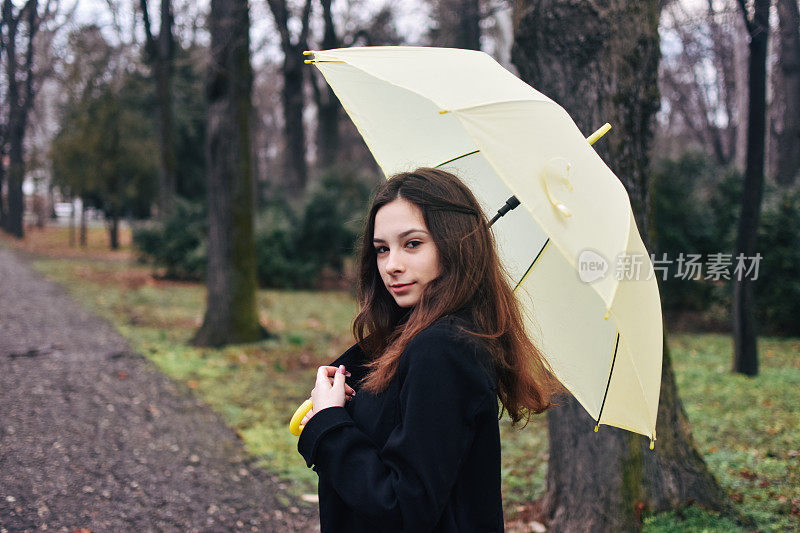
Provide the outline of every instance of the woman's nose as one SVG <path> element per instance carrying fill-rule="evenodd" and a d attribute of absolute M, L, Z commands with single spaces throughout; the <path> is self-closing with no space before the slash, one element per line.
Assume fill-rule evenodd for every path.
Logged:
<path fill-rule="evenodd" d="M 387 272 L 392 273 L 401 272 L 404 268 L 400 259 L 398 252 L 390 251 L 388 254 L 387 261 L 385 267 Z"/>

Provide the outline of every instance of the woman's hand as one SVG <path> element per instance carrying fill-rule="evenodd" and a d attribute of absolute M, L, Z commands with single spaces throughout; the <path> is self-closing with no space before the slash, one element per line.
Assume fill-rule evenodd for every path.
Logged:
<path fill-rule="evenodd" d="M 321 366 L 318 370 L 315 386 L 311 393 L 313 407 L 306 415 L 301 422 L 301 425 L 305 425 L 316 413 L 326 408 L 337 406 L 343 407 L 346 400 L 351 399 L 355 394 L 355 390 L 345 383 L 346 374 L 344 364 L 338 368 L 330 366 Z"/>

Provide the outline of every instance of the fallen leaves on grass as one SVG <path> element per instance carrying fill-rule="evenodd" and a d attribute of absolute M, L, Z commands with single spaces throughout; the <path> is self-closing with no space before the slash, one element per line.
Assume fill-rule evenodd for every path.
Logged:
<path fill-rule="evenodd" d="M 752 480 L 757 478 L 757 474 L 754 472 L 745 468 L 742 468 L 739 473 L 740 475 L 743 479 Z"/>

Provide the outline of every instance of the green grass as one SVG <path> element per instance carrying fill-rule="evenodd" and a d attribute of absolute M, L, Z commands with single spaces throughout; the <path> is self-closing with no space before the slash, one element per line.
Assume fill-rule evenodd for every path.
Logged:
<path fill-rule="evenodd" d="M 288 419 L 313 386 L 315 368 L 333 359 L 351 344 L 349 326 L 357 305 L 348 293 L 325 292 L 259 291 L 258 303 L 262 321 L 277 337 L 259 343 L 231 346 L 219 350 L 195 348 L 186 343 L 200 324 L 205 303 L 205 289 L 195 284 L 153 284 L 145 269 L 118 262 L 41 259 L 33 266 L 66 287 L 79 301 L 98 314 L 109 318 L 135 349 L 149 358 L 168 376 L 186 384 L 225 418 L 264 467 L 280 475 L 294 496 L 315 492 L 316 477 L 296 451 L 296 439 L 287 430 Z M 752 517 L 760 531 L 800 530 L 800 360 L 800 340 L 761 339 L 760 345 L 762 373 L 754 379 L 729 373 L 732 345 L 729 337 L 714 335 L 674 335 L 670 340 L 678 385 L 698 447 L 718 479 L 743 513 Z M 545 417 L 537 417 L 523 430 L 512 428 L 506 418 L 501 424 L 504 505 L 509 518 L 544 492 L 548 448 Z M 730 531 L 739 529 L 732 521 L 692 507 L 680 513 L 665 513 L 645 517 L 645 531 Z"/>
<path fill-rule="evenodd" d="M 800 340 L 764 338 L 759 341 L 761 369 L 759 376 L 751 378 L 731 373 L 732 339 L 721 335 L 675 335 L 670 340 L 678 386 L 699 449 L 719 481 L 738 503 L 741 511 L 755 520 L 758 529 L 765 531 L 800 530 L 800 385 Z M 686 521 L 683 525 L 697 531 L 731 531 L 731 524 L 726 521 L 714 522 L 709 514 L 694 511 L 686 514 Z M 671 514 L 648 518 L 646 523 L 654 531 L 677 531 L 675 523 L 679 518 Z"/>

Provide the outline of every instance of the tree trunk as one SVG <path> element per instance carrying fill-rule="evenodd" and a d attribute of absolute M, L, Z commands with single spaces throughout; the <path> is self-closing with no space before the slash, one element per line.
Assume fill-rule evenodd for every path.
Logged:
<path fill-rule="evenodd" d="M 9 155 L 8 178 L 8 209 L 5 228 L 8 233 L 20 239 L 24 237 L 24 197 L 22 188 L 25 172 L 23 143 L 24 139 L 24 125 L 17 109 L 13 109 L 17 106 L 11 105 L 9 125 Z"/>
<path fill-rule="evenodd" d="M 753 18 L 746 21 L 750 38 L 748 135 L 747 140 L 747 153 L 741 209 L 734 258 L 742 256 L 748 261 L 756 255 L 756 241 L 764 183 L 765 140 L 766 126 L 766 61 L 769 30 L 769 16 L 770 0 L 755 0 Z M 754 279 L 742 274 L 733 278 L 733 314 L 734 350 L 733 371 L 753 376 L 758 374 L 757 334 L 755 320 Z M 740 0 L 743 14 L 747 18 L 747 12 L 742 0 Z"/>
<path fill-rule="evenodd" d="M 176 168 L 173 130 L 172 91 L 171 87 L 172 75 L 172 58 L 159 58 L 155 65 L 156 91 L 158 107 L 159 148 L 160 152 L 158 172 L 159 182 L 159 217 L 163 219 L 171 213 L 176 192 Z M 159 43 L 164 40 L 164 38 L 160 38 Z"/>
<path fill-rule="evenodd" d="M 108 227 L 109 233 L 110 249 L 114 251 L 119 250 L 119 216 L 115 213 L 110 216 L 110 218 Z"/>
<path fill-rule="evenodd" d="M 8 186 L 8 200 L 5 230 L 18 238 L 24 237 L 24 197 L 22 187 L 25 173 L 24 154 L 24 140 L 29 112 L 33 104 L 33 54 L 35 38 L 38 27 L 38 0 L 28 0 L 15 16 L 12 2 L 5 0 L 2 11 L 3 22 L 7 26 L 5 34 L 7 102 L 8 109 L 7 140 L 9 147 L 9 164 L 7 172 Z M 24 40 L 25 49 L 21 63 L 17 51 L 17 40 L 19 33 L 19 23 L 24 20 L 25 24 Z"/>
<path fill-rule="evenodd" d="M 302 53 L 305 46 L 291 45 L 285 48 L 285 55 L 283 67 L 283 77 L 282 100 L 284 111 L 284 133 L 287 145 L 285 164 L 285 192 L 289 198 L 296 198 L 302 195 L 306 188 L 308 177 L 308 169 L 306 159 L 306 141 L 305 126 L 303 120 L 303 112 L 305 107 L 304 84 L 304 75 L 306 67 Z"/>
<path fill-rule="evenodd" d="M 654 116 L 659 106 L 657 75 L 660 55 L 658 29 L 659 9 L 658 0 L 582 2 L 571 0 L 515 0 L 515 39 L 511 57 L 523 79 L 565 107 L 586 136 L 608 120 L 614 128 L 596 147 L 626 187 L 643 241 L 648 244 L 649 196 L 648 171 Z M 553 531 L 640 530 L 642 512 L 675 509 L 695 501 L 711 509 L 734 512 L 694 446 L 682 405 L 677 395 L 669 353 L 665 344 L 657 432 L 659 439 L 655 451 L 648 450 L 648 442 L 640 436 L 605 426 L 598 435 L 593 432 L 594 422 L 571 396 L 562 405 L 547 412 L 550 448 L 547 492 L 543 503 Z"/>
<path fill-rule="evenodd" d="M 5 128 L 0 127 L 0 229 L 4 229 L 6 226 L 6 197 L 3 193 L 3 183 L 6 177 L 6 170 L 4 161 L 6 153 L 4 148 L 6 144 L 4 137 L 5 137 Z"/>
<path fill-rule="evenodd" d="M 777 104 L 775 114 L 780 124 L 776 141 L 777 155 L 775 169 L 775 179 L 778 184 L 788 187 L 794 184 L 800 171 L 800 11 L 797 0 L 777 0 L 780 41 L 778 47 L 778 63 L 776 75 L 775 99 Z"/>
<path fill-rule="evenodd" d="M 229 343 L 255 341 L 265 336 L 265 332 L 259 323 L 256 305 L 256 275 L 254 237 L 254 206 L 250 135 L 252 77 L 249 53 L 249 12 L 247 0 L 212 0 L 209 21 L 211 39 L 209 71 L 207 86 L 208 109 L 206 149 L 208 161 L 207 189 L 208 199 L 208 226 L 207 307 L 203 323 L 193 340 L 196 345 L 217 346 Z"/>
<path fill-rule="evenodd" d="M 75 247 L 76 242 L 76 238 L 75 231 L 76 230 L 75 223 L 75 206 L 74 199 L 71 199 L 71 209 L 70 213 L 68 230 L 69 240 L 69 247 L 71 248 Z"/>
<path fill-rule="evenodd" d="M 79 239 L 81 248 L 85 248 L 88 246 L 87 235 L 88 229 L 87 227 L 88 225 L 86 207 L 86 200 L 82 198 L 81 201 L 80 224 L 80 234 Z"/>
<path fill-rule="evenodd" d="M 462 10 L 460 18 L 459 30 L 459 40 L 458 47 L 468 49 L 477 50 L 481 50 L 481 27 L 480 29 L 481 15 L 480 0 L 464 0 L 462 3 Z"/>
<path fill-rule="evenodd" d="M 431 39 L 434 45 L 476 50 L 480 50 L 481 30 L 480 26 L 481 18 L 480 0 L 436 0 L 433 9 L 433 14 L 437 27 L 431 31 Z"/>
<path fill-rule="evenodd" d="M 340 104 L 338 99 L 330 86 L 318 75 L 312 81 L 318 114 L 317 128 L 317 137 L 318 169 L 324 171 L 337 165 L 340 144 L 339 121 L 339 114 Z M 338 48 L 340 44 L 334 26 L 331 7 L 332 0 L 320 0 L 323 9 L 324 33 L 321 45 L 324 50 Z"/>
<path fill-rule="evenodd" d="M 735 54 L 735 73 L 737 90 L 735 103 L 736 115 L 736 133 L 734 162 L 737 169 L 743 171 L 746 163 L 747 141 L 748 102 L 749 98 L 748 89 L 748 65 L 749 57 L 745 26 L 740 17 L 735 17 L 735 23 L 738 30 L 734 32 Z"/>

